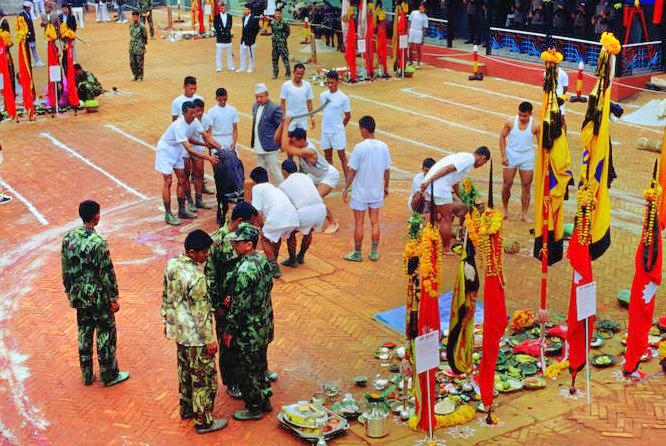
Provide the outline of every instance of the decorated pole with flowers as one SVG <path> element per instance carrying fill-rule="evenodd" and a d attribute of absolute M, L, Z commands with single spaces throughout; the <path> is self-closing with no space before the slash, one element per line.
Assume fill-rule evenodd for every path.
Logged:
<path fill-rule="evenodd" d="M 9 32 L 0 30 L 0 76 L 2 77 L 3 95 L 5 107 L 10 119 L 17 118 L 15 98 L 15 93 L 13 87 L 13 70 L 10 69 L 10 58 L 9 49 L 12 45 L 11 37 Z"/>
<path fill-rule="evenodd" d="M 66 45 L 64 66 L 65 66 L 68 90 L 67 92 L 69 105 L 74 108 L 75 113 L 79 105 L 79 98 L 76 86 L 77 86 L 74 66 L 73 45 L 73 41 L 75 40 L 76 36 L 74 31 L 68 28 L 66 23 L 61 23 L 60 28 L 61 39 L 65 42 Z"/>
<path fill-rule="evenodd" d="M 572 181 L 570 167 L 570 156 L 567 139 L 563 127 L 562 116 L 557 100 L 557 66 L 563 59 L 563 55 L 551 48 L 541 54 L 546 68 L 544 79 L 539 138 L 535 167 L 535 212 L 534 225 L 535 239 L 533 256 L 541 260 L 540 304 L 538 314 L 540 325 L 541 359 L 542 369 L 545 373 L 545 324 L 547 320 L 548 268 L 563 258 L 564 201 L 569 183 Z"/>
<path fill-rule="evenodd" d="M 641 357 L 645 354 L 648 344 L 648 333 L 653 321 L 657 287 L 661 284 L 662 276 L 662 240 L 660 228 L 659 211 L 662 199 L 662 189 L 657 179 L 657 162 L 655 166 L 649 188 L 644 191 L 645 207 L 642 233 L 635 256 L 635 275 L 632 283 L 629 307 L 629 322 L 624 365 L 623 370 L 625 376 L 629 376 L 638 370 Z"/>
<path fill-rule="evenodd" d="M 486 208 L 480 216 L 478 224 L 479 239 L 482 248 L 484 267 L 484 308 L 482 354 L 478 378 L 481 396 L 484 408 L 489 412 L 486 420 L 489 425 L 494 423 L 491 412 L 494 395 L 494 384 L 495 368 L 499 350 L 499 343 L 507 325 L 503 269 L 503 251 L 502 228 L 503 215 L 498 209 L 494 208 L 493 195 L 493 163 L 491 159 L 490 170 L 488 204 Z"/>
<path fill-rule="evenodd" d="M 44 35 L 47 41 L 47 56 L 48 78 L 48 96 L 52 114 L 56 114 L 58 105 L 57 94 L 58 85 L 56 84 L 61 81 L 61 78 L 53 78 L 53 72 L 56 66 L 58 69 L 60 66 L 58 52 L 56 45 L 56 41 L 58 38 L 56 30 L 53 24 L 49 23 L 46 27 Z"/>
<path fill-rule="evenodd" d="M 387 51 L 387 44 L 386 13 L 380 8 L 376 8 L 377 30 L 377 43 L 376 47 L 377 53 L 378 64 L 381 70 L 381 76 L 386 77 L 388 76 L 387 59 L 388 54 Z"/>
<path fill-rule="evenodd" d="M 375 9 L 373 3 L 368 3 L 368 10 L 366 16 L 367 23 L 365 35 L 365 43 L 366 47 L 365 58 L 365 64 L 368 78 L 374 77 L 374 38 L 375 27 L 374 25 Z"/>
<path fill-rule="evenodd" d="M 586 330 L 592 332 L 594 328 L 594 316 L 578 321 L 576 297 L 578 287 L 588 284 L 593 281 L 592 262 L 601 256 L 610 247 L 610 212 L 609 171 L 611 162 L 610 129 L 610 103 L 611 87 L 615 64 L 615 57 L 620 51 L 619 41 L 610 33 L 604 33 L 601 39 L 602 47 L 598 61 L 596 75 L 598 79 L 589 96 L 588 106 L 581 132 L 581 138 L 584 149 L 577 195 L 578 204 L 574 230 L 568 247 L 567 256 L 573 269 L 567 325 L 567 341 L 569 345 L 569 367 L 572 380 L 570 392 L 575 395 L 575 380 L 578 372 L 585 367 L 589 346 L 589 339 L 585 336 Z"/>
<path fill-rule="evenodd" d="M 34 108 L 34 87 L 28 51 L 28 45 L 27 40 L 28 26 L 23 16 L 18 16 L 16 21 L 17 32 L 16 33 L 18 48 L 19 82 L 22 89 L 23 103 L 29 120 L 34 120 L 35 111 Z"/>
<path fill-rule="evenodd" d="M 357 38 L 354 17 L 355 9 L 351 6 L 348 10 L 348 15 L 344 19 L 347 23 L 347 37 L 345 43 L 345 59 L 351 82 L 356 82 L 357 78 L 357 67 L 356 54 Z"/>
<path fill-rule="evenodd" d="M 407 35 L 407 19 L 406 15 L 408 8 L 408 4 L 405 2 L 396 6 L 394 18 L 393 32 L 392 49 L 394 64 L 394 70 L 404 74 L 405 62 L 406 64 L 405 55 L 405 49 L 400 47 L 400 41 L 406 39 Z"/>

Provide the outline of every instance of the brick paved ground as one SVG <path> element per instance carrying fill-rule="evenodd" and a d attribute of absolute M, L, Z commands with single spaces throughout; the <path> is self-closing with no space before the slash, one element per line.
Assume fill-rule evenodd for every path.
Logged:
<path fill-rule="evenodd" d="M 125 26 L 91 23 L 80 33 L 93 47 L 79 46 L 79 60 L 99 77 L 107 89 L 116 86 L 119 92 L 104 95 L 100 113 L 41 118 L 36 123 L 0 123 L 5 160 L 0 177 L 36 207 L 48 224 L 41 224 L 20 200 L 0 208 L 0 269 L 2 276 L 0 312 L 0 444 L 84 445 L 158 445 L 222 443 L 249 445 L 299 444 L 279 429 L 272 417 L 247 425 L 233 422 L 226 431 L 204 439 L 193 434 L 190 425 L 178 419 L 174 346 L 162 337 L 159 309 L 162 269 L 168 258 L 179 253 L 185 233 L 193 228 L 214 229 L 214 214 L 208 211 L 190 225 L 172 229 L 162 223 L 159 176 L 153 169 L 153 146 L 170 121 L 170 100 L 179 93 L 182 76 L 198 75 L 199 91 L 212 106 L 214 88 L 225 86 L 230 92 L 230 101 L 241 110 L 240 141 L 248 145 L 253 83 L 265 80 L 276 98 L 281 80 L 270 81 L 269 39 L 259 38 L 257 71 L 251 75 L 215 74 L 213 41 L 150 41 L 144 83 L 130 83 Z M 440 157 L 450 151 L 469 150 L 484 143 L 495 149 L 503 114 L 513 114 L 519 99 L 540 100 L 539 88 L 490 78 L 470 86 L 463 73 L 425 68 L 413 80 L 380 82 L 343 88 L 352 98 L 354 120 L 367 112 L 377 117 L 381 138 L 389 143 L 394 161 L 392 192 L 383 211 L 382 261 L 351 266 L 340 259 L 351 243 L 350 212 L 336 195 L 328 203 L 344 224 L 336 236 L 317 236 L 306 266 L 286 273 L 275 285 L 276 340 L 269 350 L 271 367 L 282 375 L 275 388 L 274 406 L 311 396 L 323 383 L 332 382 L 351 391 L 350 376 L 383 373 L 372 354 L 383 340 L 399 341 L 399 336 L 373 321 L 372 314 L 404 303 L 404 283 L 400 269 L 406 214 L 404 206 L 412 174 L 425 156 Z M 628 387 L 615 382 L 610 371 L 593 371 L 593 405 L 566 401 L 558 395 L 567 380 L 551 383 L 545 391 L 498 398 L 498 414 L 505 424 L 492 430 L 472 424 L 477 433 L 463 444 L 552 444 L 557 441 L 579 444 L 619 444 L 657 441 L 666 429 L 665 380 L 653 362 L 644 368 L 652 377 L 643 384 Z M 118 319 L 120 365 L 133 373 L 130 382 L 112 389 L 81 386 L 75 343 L 75 315 L 67 306 L 60 282 L 59 241 L 66 230 L 77 225 L 76 204 L 92 196 L 104 206 L 100 231 L 108 237 L 120 282 L 121 308 Z M 659 132 L 620 124 L 613 126 L 615 164 L 620 177 L 613 187 L 613 247 L 594 267 L 600 284 L 599 313 L 626 321 L 626 311 L 616 306 L 616 291 L 629 287 L 642 213 L 641 192 L 655 156 L 635 149 L 637 137 L 660 138 Z M 511 220 L 506 225 L 506 235 L 521 242 L 525 252 L 506 258 L 508 310 L 537 307 L 538 264 L 529 258 L 529 225 Z M 412 444 L 419 436 L 396 424 L 387 438 L 370 443 L 358 425 L 333 444 Z M 563 262 L 552 268 L 550 309 L 565 314 L 571 272 Z M 220 394 L 214 414 L 227 417 L 241 405 Z M 572 105 L 568 116 L 570 129 L 580 128 L 583 105 Z M 574 134 L 570 135 L 574 173 L 580 156 L 580 142 Z M 319 54 L 324 67 L 342 65 L 341 55 Z M 452 260 L 445 259 L 445 283 L 452 283 Z M 347 135 L 351 143 L 359 142 L 358 128 L 351 124 Z M 240 153 L 248 168 L 254 165 L 253 155 L 244 150 Z M 43 89 L 45 69 L 36 69 L 38 90 Z M 658 292 L 657 313 L 666 311 L 662 292 Z M 617 340 L 604 346 L 609 353 L 619 352 Z M 297 36 L 291 40 L 292 55 L 299 58 Z M 637 96 L 635 104 L 643 104 L 656 95 Z M 452 444 L 458 443 L 443 431 L 438 434 Z M 473 173 L 482 182 L 488 169 Z M 77 153 L 97 168 L 71 154 Z"/>

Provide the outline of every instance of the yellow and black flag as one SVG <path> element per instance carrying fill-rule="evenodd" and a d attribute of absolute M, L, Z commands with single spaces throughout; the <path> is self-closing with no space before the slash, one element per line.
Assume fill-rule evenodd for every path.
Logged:
<path fill-rule="evenodd" d="M 611 243 L 610 224 L 610 196 L 609 191 L 610 185 L 615 176 L 612 164 L 612 152 L 610 132 L 611 92 L 611 83 L 614 67 L 614 55 L 618 54 L 620 50 L 619 42 L 612 33 L 603 33 L 601 40 L 603 47 L 598 60 L 596 75 L 598 79 L 589 96 L 588 107 L 581 131 L 581 139 L 583 147 L 583 156 L 578 187 L 588 185 L 594 196 L 594 204 L 590 214 L 591 226 L 590 255 L 593 261 L 605 253 Z"/>
<path fill-rule="evenodd" d="M 539 146 L 537 151 L 534 175 L 535 189 L 535 208 L 534 231 L 535 235 L 534 256 L 540 260 L 545 247 L 549 266 L 563 259 L 564 201 L 567 194 L 568 185 L 572 183 L 572 174 L 570 168 L 570 154 L 562 117 L 556 94 L 558 65 L 562 60 L 562 54 L 550 49 L 543 52 L 541 57 L 546 64 L 541 115 L 541 126 L 539 136 Z"/>

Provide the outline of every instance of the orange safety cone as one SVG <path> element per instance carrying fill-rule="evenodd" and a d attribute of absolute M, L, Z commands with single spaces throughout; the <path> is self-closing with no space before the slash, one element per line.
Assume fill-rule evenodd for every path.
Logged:
<path fill-rule="evenodd" d="M 587 102 L 587 98 L 582 96 L 583 78 L 583 73 L 584 65 L 582 61 L 580 61 L 578 67 L 578 71 L 576 85 L 576 95 L 570 98 L 570 102 L 583 102 L 583 103 Z"/>
<path fill-rule="evenodd" d="M 484 76 L 483 75 L 483 74 L 479 72 L 478 55 L 478 46 L 474 44 L 473 49 L 473 74 L 467 78 L 471 81 L 482 81 Z"/>

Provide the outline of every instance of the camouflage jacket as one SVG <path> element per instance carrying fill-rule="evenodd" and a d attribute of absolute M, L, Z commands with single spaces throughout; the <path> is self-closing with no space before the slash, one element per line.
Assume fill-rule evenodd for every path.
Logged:
<path fill-rule="evenodd" d="M 271 299 L 272 281 L 272 269 L 266 257 L 262 254 L 254 252 L 238 260 L 233 271 L 229 273 L 227 278 L 228 294 L 232 302 L 225 315 L 226 332 L 232 336 L 232 345 L 242 351 L 253 351 L 267 346 L 273 339 L 273 311 Z"/>
<path fill-rule="evenodd" d="M 137 6 L 139 10 L 142 14 L 145 14 L 151 11 L 153 7 L 152 0 L 138 0 L 137 2 Z"/>
<path fill-rule="evenodd" d="M 204 272 L 206 276 L 208 284 L 209 295 L 212 305 L 215 310 L 222 309 L 226 293 L 225 281 L 227 274 L 233 270 L 238 257 L 233 247 L 229 241 L 225 239 L 226 235 L 230 232 L 226 224 L 210 235 L 213 240 L 213 244 L 210 249 L 208 258 L 205 265 Z"/>
<path fill-rule="evenodd" d="M 194 261 L 185 255 L 171 259 L 168 263 L 165 270 L 161 314 L 165 321 L 165 334 L 167 338 L 185 346 L 203 346 L 214 342 L 212 307 L 208 295 L 206 278 Z"/>
<path fill-rule="evenodd" d="M 290 34 L 290 28 L 288 24 L 283 20 L 277 21 L 271 18 L 270 23 L 272 31 L 272 38 L 271 38 L 273 46 L 282 46 L 286 47 L 288 38 Z"/>
<path fill-rule="evenodd" d="M 146 50 L 147 38 L 147 32 L 144 24 L 139 22 L 137 25 L 130 23 L 129 28 L 130 32 L 129 49 L 129 54 L 145 54 Z"/>
<path fill-rule="evenodd" d="M 61 260 L 63 284 L 69 300 L 70 306 L 74 308 L 107 307 L 118 299 L 118 289 L 114 269 L 106 240 L 92 229 L 81 227 L 67 233 L 63 239 L 61 251 Z"/>

